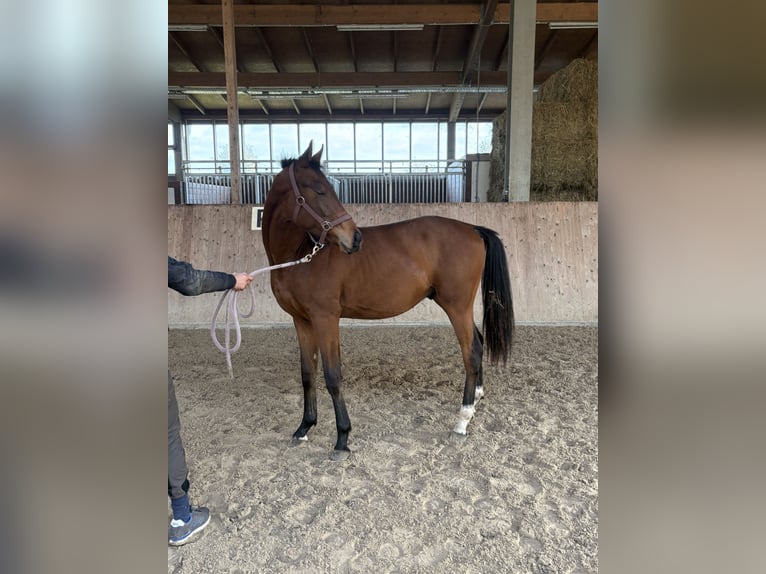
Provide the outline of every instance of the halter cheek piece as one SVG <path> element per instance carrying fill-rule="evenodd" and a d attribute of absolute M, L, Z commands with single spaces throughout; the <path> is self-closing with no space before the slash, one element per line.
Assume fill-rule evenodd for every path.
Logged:
<path fill-rule="evenodd" d="M 292 187 L 296 197 L 296 205 L 293 214 L 293 221 L 296 223 L 300 208 L 304 208 L 320 225 L 322 230 L 318 243 L 323 245 L 327 234 L 334 226 L 352 218 L 344 209 L 343 214 L 331 221 L 324 219 L 312 208 L 307 204 L 305 199 L 300 193 L 294 174 L 294 162 L 289 165 L 289 174 Z"/>

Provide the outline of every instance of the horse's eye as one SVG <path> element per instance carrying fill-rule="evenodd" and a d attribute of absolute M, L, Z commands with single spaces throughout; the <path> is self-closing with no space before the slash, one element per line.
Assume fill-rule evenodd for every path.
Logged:
<path fill-rule="evenodd" d="M 316 183 L 312 185 L 312 187 L 317 194 L 320 195 L 324 195 L 325 193 L 323 187 L 321 183 Z"/>

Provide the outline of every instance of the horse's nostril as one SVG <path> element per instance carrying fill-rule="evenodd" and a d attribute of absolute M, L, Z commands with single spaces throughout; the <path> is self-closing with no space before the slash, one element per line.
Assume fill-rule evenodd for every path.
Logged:
<path fill-rule="evenodd" d="M 362 239 L 362 235 L 360 231 L 357 229 L 354 233 L 354 237 L 353 241 L 354 247 L 358 247 L 361 243 Z"/>

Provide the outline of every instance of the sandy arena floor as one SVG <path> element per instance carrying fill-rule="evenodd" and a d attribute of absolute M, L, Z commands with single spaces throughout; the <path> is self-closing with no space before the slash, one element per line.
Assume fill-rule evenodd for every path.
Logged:
<path fill-rule="evenodd" d="M 349 460 L 339 463 L 328 460 L 336 438 L 332 404 L 320 375 L 318 382 L 318 423 L 304 446 L 288 446 L 303 414 L 297 343 L 292 328 L 244 330 L 242 348 L 233 358 L 235 381 L 229 381 L 224 356 L 215 349 L 206 330 L 171 330 L 168 335 L 168 361 L 175 380 L 194 502 L 211 508 L 212 522 L 195 542 L 167 552 L 169 573 L 365 573 L 520 572 L 581 573 L 598 571 L 598 329 L 589 327 L 517 327 L 512 359 L 507 367 L 485 365 L 485 398 L 479 402 L 464 442 L 450 439 L 462 398 L 464 374 L 454 334 L 450 327 L 342 326 L 341 337 L 345 396 L 352 424 Z"/>

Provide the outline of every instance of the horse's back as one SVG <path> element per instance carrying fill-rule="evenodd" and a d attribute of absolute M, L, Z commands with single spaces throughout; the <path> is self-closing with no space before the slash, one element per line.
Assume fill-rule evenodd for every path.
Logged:
<path fill-rule="evenodd" d="M 439 300 L 440 295 L 471 302 L 476 291 L 484 264 L 484 242 L 471 224 L 448 218 L 433 216 L 425 216 L 389 224 L 361 228 L 363 241 L 360 251 L 351 255 L 333 255 L 342 268 L 342 316 L 357 318 L 385 318 L 403 313 L 427 297 Z"/>

